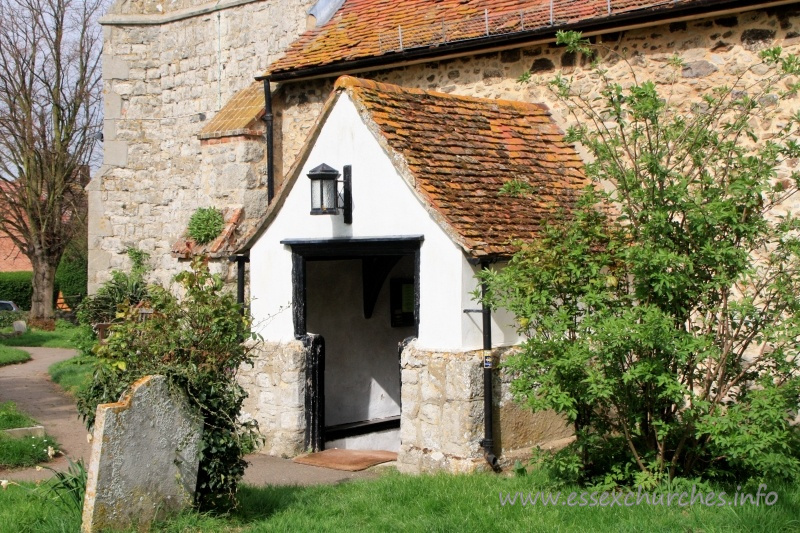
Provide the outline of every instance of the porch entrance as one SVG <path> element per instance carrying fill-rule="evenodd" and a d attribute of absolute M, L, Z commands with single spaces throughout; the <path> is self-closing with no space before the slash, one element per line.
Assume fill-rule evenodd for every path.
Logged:
<path fill-rule="evenodd" d="M 307 364 L 306 397 L 308 447 L 317 450 L 329 448 L 400 451 L 400 374 L 399 345 L 404 339 L 418 335 L 419 251 L 421 238 L 385 240 L 340 239 L 317 242 L 305 241 L 288 241 L 295 256 L 293 277 L 295 332 L 298 337 L 310 339 Z"/>

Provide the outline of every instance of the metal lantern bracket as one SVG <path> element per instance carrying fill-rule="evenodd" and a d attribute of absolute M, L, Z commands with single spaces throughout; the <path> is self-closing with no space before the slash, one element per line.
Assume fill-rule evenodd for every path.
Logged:
<path fill-rule="evenodd" d="M 352 172 L 351 165 L 345 165 L 343 168 L 343 196 L 342 200 L 343 218 L 344 224 L 352 224 Z"/>

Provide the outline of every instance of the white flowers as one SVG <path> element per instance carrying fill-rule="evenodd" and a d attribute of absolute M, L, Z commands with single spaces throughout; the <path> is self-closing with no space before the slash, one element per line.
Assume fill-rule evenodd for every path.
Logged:
<path fill-rule="evenodd" d="M 1 487 L 3 491 L 7 489 L 9 485 L 13 485 L 20 486 L 18 483 L 8 480 L 0 480 L 0 489 Z"/>

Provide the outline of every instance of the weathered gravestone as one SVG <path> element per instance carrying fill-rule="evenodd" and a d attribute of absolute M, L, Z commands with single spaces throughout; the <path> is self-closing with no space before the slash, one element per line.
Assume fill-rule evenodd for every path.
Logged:
<path fill-rule="evenodd" d="M 20 320 L 18 321 L 13 321 L 12 325 L 14 332 L 18 334 L 22 334 L 26 333 L 27 329 L 27 326 L 25 321 Z"/>
<path fill-rule="evenodd" d="M 98 405 L 83 512 L 82 531 L 86 533 L 117 529 L 127 529 L 133 526 L 145 527 L 154 520 L 160 520 L 192 504 L 196 486 L 199 460 L 199 449 L 203 425 L 202 418 L 191 408 L 183 392 L 171 388 L 164 376 L 148 376 L 133 384 L 130 391 L 117 403 Z"/>

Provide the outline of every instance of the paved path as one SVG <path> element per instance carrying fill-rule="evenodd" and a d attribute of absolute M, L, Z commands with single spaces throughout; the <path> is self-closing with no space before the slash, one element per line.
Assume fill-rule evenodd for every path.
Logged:
<path fill-rule="evenodd" d="M 65 470 L 68 466 L 67 456 L 74 460 L 81 458 L 88 464 L 90 453 L 90 446 L 87 440 L 87 432 L 76 411 L 74 399 L 49 379 L 47 368 L 56 362 L 76 356 L 74 350 L 50 348 L 20 348 L 31 353 L 32 359 L 26 363 L 0 367 L 0 401 L 14 401 L 20 409 L 28 414 L 44 426 L 46 431 L 58 441 L 65 456 L 58 457 L 46 465 L 57 470 Z M 245 457 L 251 463 L 245 473 L 244 482 L 251 485 L 300 485 L 335 484 L 351 480 L 377 477 L 380 466 L 360 472 L 348 472 L 298 464 L 290 460 L 258 454 Z M 33 468 L 9 470 L 0 469 L 0 478 L 18 481 L 34 481 L 50 477 L 51 472 L 45 470 L 37 471 Z"/>

